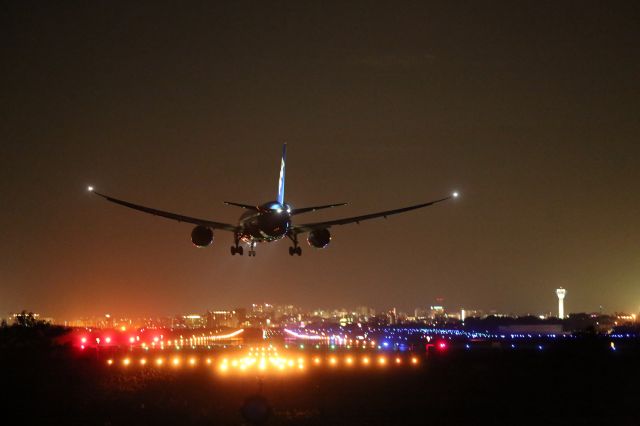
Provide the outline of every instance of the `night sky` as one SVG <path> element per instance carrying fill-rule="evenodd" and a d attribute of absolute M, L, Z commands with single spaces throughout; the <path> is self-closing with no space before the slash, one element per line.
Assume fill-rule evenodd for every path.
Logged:
<path fill-rule="evenodd" d="M 335 2 L 61 2 L 3 1 L 0 5 L 1 58 L 0 125 L 0 313 L 28 308 L 60 319 L 93 314 L 161 315 L 233 307 L 258 302 L 295 304 L 306 308 L 371 306 L 411 311 L 443 297 L 446 307 L 526 313 L 556 310 L 555 287 L 565 286 L 567 311 L 638 311 L 640 307 L 640 11 L 637 2 Z M 222 205 L 223 200 L 255 204 L 275 199 L 281 143 L 288 142 L 287 201 L 297 207 L 347 201 L 349 206 L 297 217 L 297 223 L 355 215 L 420 203 L 461 191 L 461 199 L 390 218 L 332 228 L 333 242 L 326 250 L 313 250 L 304 241 L 302 257 L 289 257 L 287 240 L 257 246 L 257 258 L 230 256 L 231 233 L 217 231 L 213 247 L 196 250 L 189 239 L 192 226 L 158 218 L 105 202 L 86 193 L 88 183 L 111 196 L 174 212 L 235 224 L 242 210 Z"/>

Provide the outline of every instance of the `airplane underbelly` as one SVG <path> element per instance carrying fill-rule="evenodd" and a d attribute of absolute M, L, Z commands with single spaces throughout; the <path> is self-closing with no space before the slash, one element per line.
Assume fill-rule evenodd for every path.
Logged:
<path fill-rule="evenodd" d="M 259 216 L 243 224 L 243 231 L 241 239 L 246 242 L 252 241 L 265 242 L 274 241 L 283 238 L 286 234 L 290 226 L 290 220 L 288 216 L 283 216 L 265 215 L 263 216 Z"/>

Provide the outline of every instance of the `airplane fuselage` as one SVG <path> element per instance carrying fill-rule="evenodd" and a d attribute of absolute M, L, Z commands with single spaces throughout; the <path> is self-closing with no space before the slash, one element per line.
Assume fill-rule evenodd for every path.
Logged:
<path fill-rule="evenodd" d="M 291 226 L 290 206 L 273 201 L 258 206 L 256 210 L 248 210 L 240 217 L 239 224 L 241 230 L 239 238 L 246 243 L 257 242 L 269 242 L 281 239 L 286 236 Z"/>

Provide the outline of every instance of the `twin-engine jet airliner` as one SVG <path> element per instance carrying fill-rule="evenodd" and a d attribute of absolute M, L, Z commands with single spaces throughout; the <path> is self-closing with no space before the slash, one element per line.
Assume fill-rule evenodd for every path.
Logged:
<path fill-rule="evenodd" d="M 231 254 L 243 255 L 243 247 L 240 243 L 245 242 L 249 247 L 248 256 L 255 256 L 255 248 L 258 243 L 275 241 L 286 237 L 290 239 L 293 245 L 289 247 L 289 254 L 300 256 L 302 252 L 298 238 L 301 234 L 308 233 L 307 241 L 312 248 L 326 248 L 331 240 L 330 228 L 337 225 L 343 225 L 381 217 L 385 217 L 433 205 L 459 196 L 455 191 L 449 196 L 424 203 L 396 209 L 346 218 L 320 222 L 315 222 L 296 225 L 292 223 L 293 216 L 318 210 L 342 206 L 347 203 L 330 204 L 312 207 L 295 208 L 284 201 L 285 183 L 286 143 L 283 147 L 278 186 L 277 199 L 257 206 L 227 201 L 225 204 L 246 209 L 240 217 L 238 225 L 235 225 L 187 216 L 138 205 L 108 196 L 97 191 L 91 186 L 87 187 L 89 191 L 113 203 L 154 215 L 182 222 L 186 222 L 196 225 L 191 232 L 191 240 L 196 247 L 206 247 L 213 243 L 215 228 L 233 233 L 234 243 L 230 249 Z"/>

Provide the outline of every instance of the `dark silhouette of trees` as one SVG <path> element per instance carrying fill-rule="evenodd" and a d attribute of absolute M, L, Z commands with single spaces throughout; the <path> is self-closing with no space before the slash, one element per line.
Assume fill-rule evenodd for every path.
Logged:
<path fill-rule="evenodd" d="M 45 321 L 39 320 L 34 313 L 23 309 L 20 313 L 14 316 L 14 323 L 10 326 L 4 321 L 0 330 L 0 349 L 13 348 L 43 348 L 55 346 L 55 340 L 70 331 L 65 327 L 52 325 Z"/>

